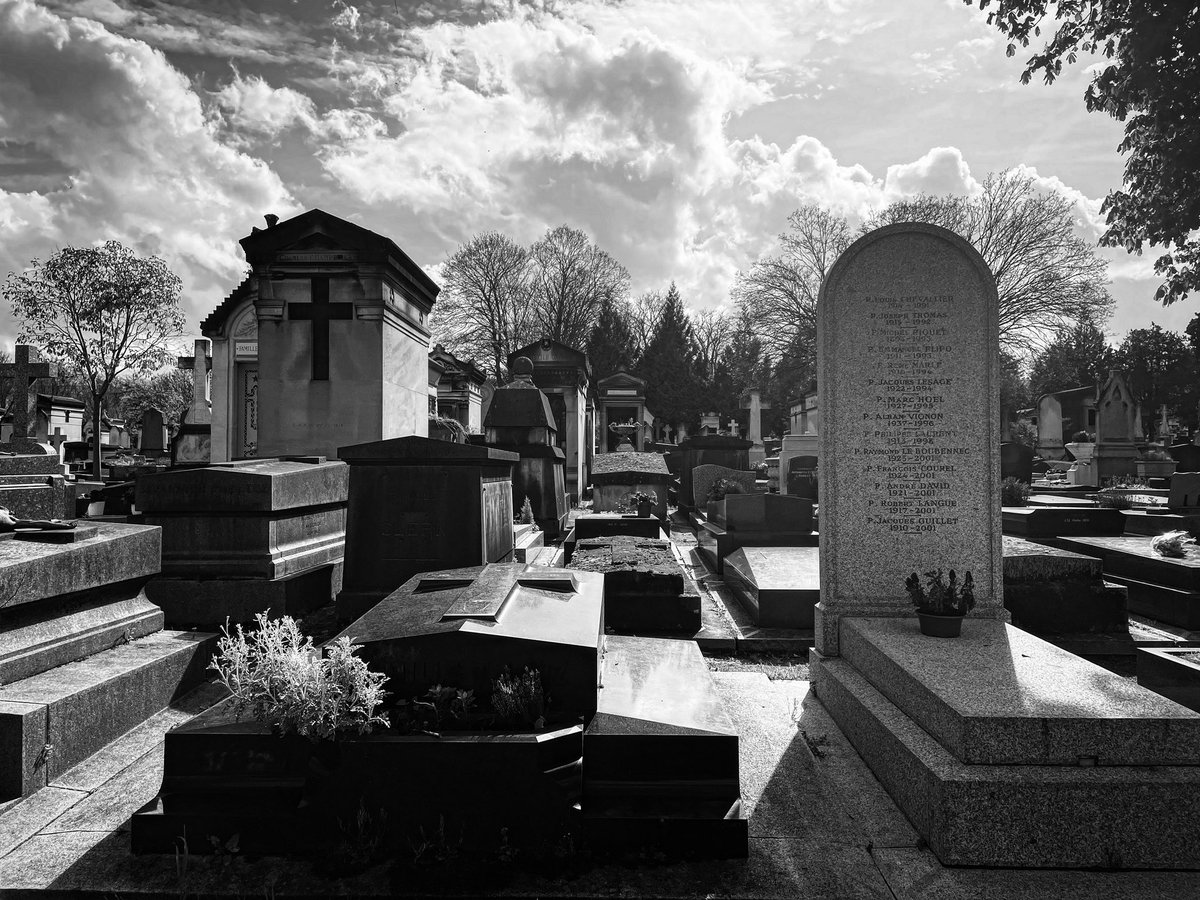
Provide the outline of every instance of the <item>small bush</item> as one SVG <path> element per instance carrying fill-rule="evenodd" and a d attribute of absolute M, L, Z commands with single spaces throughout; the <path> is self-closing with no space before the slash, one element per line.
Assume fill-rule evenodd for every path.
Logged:
<path fill-rule="evenodd" d="M 516 520 L 517 524 L 521 524 L 526 525 L 535 524 L 535 519 L 530 500 L 528 496 L 526 496 Z"/>
<path fill-rule="evenodd" d="M 386 694 L 381 688 L 387 676 L 369 671 L 365 662 L 354 655 L 359 648 L 343 637 L 328 646 L 324 657 L 313 645 L 311 637 L 302 635 L 296 622 L 288 616 L 272 622 L 264 612 L 256 616 L 256 629 L 247 635 L 240 623 L 232 633 L 226 625 L 210 666 L 234 696 L 234 713 L 239 719 L 248 709 L 255 720 L 284 734 L 295 733 L 312 740 L 331 739 L 336 733 L 353 730 L 361 734 L 389 725 L 387 717 L 376 713 Z"/>
<path fill-rule="evenodd" d="M 1072 442 L 1077 443 L 1091 443 L 1092 439 L 1089 433 L 1086 431 L 1081 430 L 1073 434 L 1072 438 Z"/>
<path fill-rule="evenodd" d="M 545 711 L 545 700 L 539 671 L 526 667 L 521 675 L 513 677 L 507 667 L 493 683 L 491 704 L 498 721 L 503 724 L 540 728 L 544 725 Z"/>
<path fill-rule="evenodd" d="M 1003 506 L 1026 506 L 1030 492 L 1030 486 L 1016 477 L 1008 477 L 1003 480 L 1001 487 L 1001 501 Z"/>

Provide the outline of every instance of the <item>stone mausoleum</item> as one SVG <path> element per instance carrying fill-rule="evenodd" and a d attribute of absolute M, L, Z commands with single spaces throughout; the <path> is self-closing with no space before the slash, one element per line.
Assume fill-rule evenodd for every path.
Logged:
<path fill-rule="evenodd" d="M 267 229 L 256 228 L 240 242 L 253 271 L 202 323 L 202 332 L 212 340 L 212 461 L 294 454 L 319 454 L 334 458 L 338 446 L 428 433 L 428 318 L 440 287 L 393 240 L 315 208 L 283 222 L 269 215 Z"/>

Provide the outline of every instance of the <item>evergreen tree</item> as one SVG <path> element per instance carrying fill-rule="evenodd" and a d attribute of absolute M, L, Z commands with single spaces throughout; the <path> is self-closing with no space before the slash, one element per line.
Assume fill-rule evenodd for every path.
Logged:
<path fill-rule="evenodd" d="M 701 385 L 690 323 L 684 311 L 684 304 L 673 281 L 664 300 L 658 323 L 640 362 L 637 374 L 646 380 L 646 403 L 649 411 L 674 426 L 685 424 L 691 427 L 697 422 L 701 403 Z"/>
<path fill-rule="evenodd" d="M 623 303 L 615 298 L 608 297 L 603 302 L 595 325 L 586 344 L 586 349 L 591 365 L 594 380 L 598 380 L 623 370 L 630 371 L 634 364 L 634 337 L 630 328 L 628 311 Z"/>
<path fill-rule="evenodd" d="M 1044 393 L 1060 391 L 1104 382 L 1114 363 L 1114 352 L 1108 345 L 1102 330 L 1092 322 L 1085 321 L 1061 332 L 1045 349 L 1034 357 L 1029 378 L 1029 389 L 1033 402 Z"/>

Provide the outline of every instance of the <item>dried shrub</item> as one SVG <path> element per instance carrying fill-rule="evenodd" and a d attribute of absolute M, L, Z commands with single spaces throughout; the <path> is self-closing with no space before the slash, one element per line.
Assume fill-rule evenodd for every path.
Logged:
<path fill-rule="evenodd" d="M 340 732 L 353 731 L 364 734 L 389 724 L 386 716 L 376 713 L 386 694 L 382 687 L 387 676 L 370 671 L 365 662 L 354 655 L 359 648 L 347 638 L 341 638 L 326 647 L 325 656 L 313 645 L 311 637 L 302 635 L 296 622 L 290 616 L 271 621 L 264 612 L 256 615 L 256 628 L 247 634 L 239 623 L 232 633 L 226 625 L 218 645 L 218 652 L 209 665 L 234 696 L 233 707 L 238 719 L 248 711 L 255 720 L 283 734 L 295 733 L 311 740 L 330 739 Z"/>
<path fill-rule="evenodd" d="M 506 667 L 494 682 L 491 700 L 492 709 L 500 723 L 538 728 L 544 726 L 546 705 L 539 670 L 527 668 L 520 675 L 512 676 Z"/>

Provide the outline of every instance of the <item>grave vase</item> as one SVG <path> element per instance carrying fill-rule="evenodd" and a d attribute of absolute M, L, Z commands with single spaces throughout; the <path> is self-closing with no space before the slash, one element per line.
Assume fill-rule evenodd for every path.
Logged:
<path fill-rule="evenodd" d="M 640 500 L 637 506 L 637 513 L 638 517 L 645 518 L 652 516 L 653 504 L 651 500 Z"/>
<path fill-rule="evenodd" d="M 964 615 L 948 615 L 923 612 L 919 611 L 918 616 L 921 633 L 927 636 L 945 638 L 960 637 Z"/>

